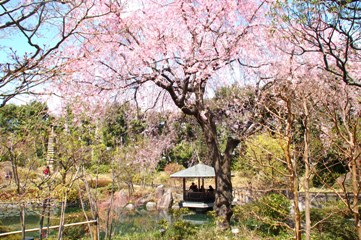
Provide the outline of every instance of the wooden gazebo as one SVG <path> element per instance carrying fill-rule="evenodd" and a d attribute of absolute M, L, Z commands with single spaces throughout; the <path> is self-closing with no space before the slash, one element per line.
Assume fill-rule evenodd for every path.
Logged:
<path fill-rule="evenodd" d="M 211 178 L 215 179 L 215 173 L 214 168 L 201 163 L 173 174 L 169 177 L 176 178 L 183 178 L 183 201 L 181 204 L 182 207 L 201 209 L 212 208 L 214 204 L 215 198 L 215 192 L 207 190 L 208 189 L 201 190 L 201 186 L 204 186 L 204 178 Z M 186 178 L 191 179 L 198 179 L 197 186 L 197 190 L 191 190 L 186 188 Z"/>

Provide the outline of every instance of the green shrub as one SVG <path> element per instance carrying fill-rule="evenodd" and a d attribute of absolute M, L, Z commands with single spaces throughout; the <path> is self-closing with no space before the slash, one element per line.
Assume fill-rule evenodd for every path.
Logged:
<path fill-rule="evenodd" d="M 114 184 L 114 187 L 111 183 L 109 184 L 105 187 L 104 188 L 106 192 L 111 193 L 112 191 L 115 192 L 119 191 L 120 189 L 118 185 L 116 184 Z"/>
<path fill-rule="evenodd" d="M 196 226 L 188 222 L 182 220 L 178 220 L 174 222 L 168 229 L 165 234 L 166 239 L 170 239 L 179 240 L 185 239 L 189 236 L 191 236 L 195 235 L 197 231 Z"/>
<path fill-rule="evenodd" d="M 243 226 L 250 230 L 255 230 L 266 236 L 279 236 L 287 233 L 287 229 L 285 226 L 279 223 L 285 223 L 289 221 L 290 202 L 284 195 L 278 194 L 270 194 L 261 198 L 257 201 L 242 206 L 238 206 L 234 208 L 234 213 L 233 220 Z"/>
<path fill-rule="evenodd" d="M 156 230 L 155 231 L 145 232 L 138 233 L 138 232 L 131 233 L 124 236 L 119 235 L 115 235 L 110 239 L 115 240 L 145 240 L 143 239 L 152 240 L 157 240 L 164 239 L 162 234 L 160 231 Z"/>
<path fill-rule="evenodd" d="M 87 224 L 81 224 L 83 225 L 79 225 L 66 227 L 64 229 L 63 235 L 64 239 L 72 240 L 76 240 L 81 239 L 87 236 L 90 236 L 88 226 Z M 66 219 L 67 220 L 66 223 L 73 223 L 85 221 L 85 217 L 84 217 L 83 213 L 72 213 L 68 215 Z"/>
<path fill-rule="evenodd" d="M 313 230 L 314 239 L 327 240 L 350 240 L 357 239 L 357 235 L 355 230 L 354 221 L 352 221 L 353 217 L 349 212 L 349 211 L 342 203 L 338 202 L 329 202 L 322 207 L 324 208 L 311 208 L 311 220 L 313 224 L 317 223 L 316 227 Z"/>
<path fill-rule="evenodd" d="M 52 193 L 55 198 L 61 202 L 61 200 L 62 202 L 66 193 L 67 195 L 67 200 L 68 204 L 71 203 L 78 203 L 79 201 L 79 190 L 77 186 L 75 185 L 71 188 L 69 189 L 67 186 L 59 185 L 53 189 Z"/>
<path fill-rule="evenodd" d="M 109 164 L 102 164 L 100 165 L 92 165 L 89 169 L 92 173 L 105 174 L 110 173 L 111 171 L 111 165 Z"/>
<path fill-rule="evenodd" d="M 160 221 L 159 224 L 160 229 L 163 231 L 163 236 L 164 234 L 165 239 L 172 239 L 176 240 L 185 239 L 187 235 L 194 235 L 195 231 L 195 226 L 190 223 L 183 220 L 182 216 L 186 214 L 189 214 L 190 210 L 186 208 L 182 208 L 178 210 L 173 210 L 172 214 L 173 218 L 173 222 L 170 224 L 165 220 Z"/>

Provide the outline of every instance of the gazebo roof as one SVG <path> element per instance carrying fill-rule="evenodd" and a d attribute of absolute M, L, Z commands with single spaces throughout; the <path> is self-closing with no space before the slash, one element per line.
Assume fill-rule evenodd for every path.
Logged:
<path fill-rule="evenodd" d="M 213 178 L 215 177 L 215 173 L 214 168 L 204 164 L 200 163 L 196 165 L 186 169 L 180 171 L 170 175 L 170 177 L 175 178 L 196 178 L 200 177 L 207 178 Z"/>

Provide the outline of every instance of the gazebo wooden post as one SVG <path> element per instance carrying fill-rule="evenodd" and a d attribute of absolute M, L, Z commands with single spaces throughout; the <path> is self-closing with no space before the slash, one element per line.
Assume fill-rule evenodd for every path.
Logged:
<path fill-rule="evenodd" d="M 215 189 L 217 189 L 217 178 L 215 176 Z"/>
<path fill-rule="evenodd" d="M 198 190 L 200 190 L 200 178 L 198 178 Z"/>
<path fill-rule="evenodd" d="M 185 202 L 186 192 L 186 180 L 187 179 L 183 178 L 183 199 Z"/>

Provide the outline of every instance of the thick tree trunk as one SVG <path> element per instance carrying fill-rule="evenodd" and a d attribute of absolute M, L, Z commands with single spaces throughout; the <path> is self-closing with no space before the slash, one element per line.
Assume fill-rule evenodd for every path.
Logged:
<path fill-rule="evenodd" d="M 207 144 L 209 155 L 215 170 L 216 180 L 216 193 L 215 208 L 216 214 L 218 218 L 217 222 L 217 226 L 221 229 L 228 229 L 230 226 L 230 220 L 233 213 L 231 207 L 232 202 L 233 198 L 232 194 L 231 171 L 231 153 L 236 146 L 238 145 L 239 141 L 237 140 L 229 139 L 226 150 L 225 157 L 222 157 L 218 146 L 216 127 L 211 113 L 207 110 L 206 114 L 201 114 L 196 117 L 198 122 L 202 128 Z"/>
<path fill-rule="evenodd" d="M 224 229 L 229 228 L 230 220 L 233 213 L 231 208 L 231 204 L 233 199 L 232 192 L 232 187 L 230 169 L 229 164 L 222 160 L 219 154 L 214 162 L 214 166 L 216 177 L 216 195 L 215 208 L 217 216 L 218 216 L 218 220 L 217 224 L 219 228 Z"/>
<path fill-rule="evenodd" d="M 232 151 L 236 148 L 240 141 L 236 139 L 228 138 L 227 144 L 225 152 L 224 157 L 220 162 L 220 168 L 219 166 L 220 172 L 219 170 L 218 175 L 216 171 L 217 184 L 216 199 L 216 212 L 218 217 L 221 217 L 218 225 L 221 229 L 225 229 L 229 228 L 230 224 L 230 220 L 233 213 L 231 208 L 232 200 L 233 202 L 231 175 L 231 167 Z"/>

